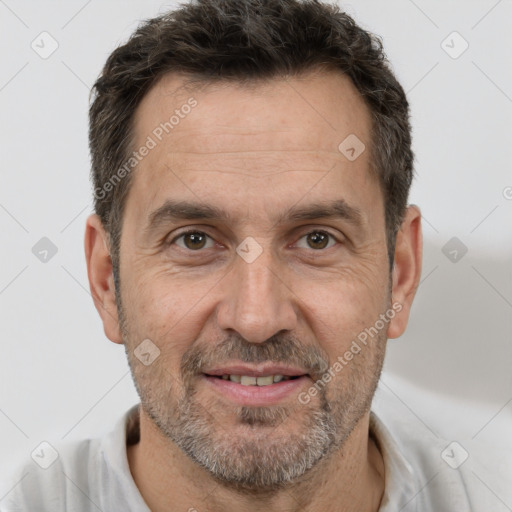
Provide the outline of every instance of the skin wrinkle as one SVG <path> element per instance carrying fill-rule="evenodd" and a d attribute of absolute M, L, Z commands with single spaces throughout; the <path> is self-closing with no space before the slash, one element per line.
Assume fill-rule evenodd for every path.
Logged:
<path fill-rule="evenodd" d="M 249 173 L 244 173 L 239 171 L 217 170 L 194 170 L 190 168 L 182 168 L 181 171 L 198 172 L 206 172 L 222 174 L 235 174 L 256 180 L 258 180 L 272 176 L 278 176 L 282 174 L 296 172 L 316 172 L 313 170 L 306 170 L 298 171 L 294 169 L 287 169 L 287 170 L 271 172 L 267 174 L 263 174 L 254 176 Z"/>
<path fill-rule="evenodd" d="M 173 507 L 219 510 L 340 510 L 347 512 L 377 510 L 383 491 L 383 464 L 379 451 L 368 437 L 369 407 L 380 375 L 388 334 L 398 336 L 406 324 L 398 315 L 305 406 L 295 396 L 270 407 L 241 407 L 208 388 L 202 375 L 206 368 L 237 360 L 294 362 L 310 374 L 305 391 L 349 348 L 352 341 L 391 307 L 392 293 L 402 302 L 405 316 L 409 306 L 400 286 L 390 280 L 382 191 L 370 172 L 367 152 L 353 162 L 329 150 L 342 140 L 310 111 L 299 108 L 300 98 L 282 93 L 288 86 L 277 80 L 258 90 L 257 96 L 241 88 L 194 91 L 202 115 L 191 115 L 172 132 L 182 136 L 179 159 L 164 140 L 139 164 L 127 199 L 121 244 L 120 291 L 117 297 L 118 327 L 105 317 L 105 329 L 112 341 L 123 343 L 142 405 L 140 442 L 128 448 L 130 470 L 146 502 L 156 512 Z M 301 82 L 307 99 L 340 118 L 365 140 L 368 136 L 371 116 L 346 77 L 329 75 Z M 142 235 L 147 217 L 167 199 L 200 202 L 226 209 L 237 222 L 212 222 L 207 219 L 185 220 L 163 226 L 153 238 Z M 350 228 L 349 223 L 321 219 L 278 222 L 273 218 L 296 206 L 304 207 L 340 197 L 358 208 L 364 220 L 362 229 Z M 140 138 L 183 101 L 167 94 L 181 78 L 170 75 L 147 93 L 137 111 L 135 132 Z M 191 254 L 168 243 L 184 228 L 201 231 L 201 226 L 220 245 Z M 345 235 L 346 240 L 321 252 L 295 246 L 307 232 L 324 230 Z M 234 250 L 247 235 L 257 240 L 264 252 L 249 265 Z M 160 355 L 151 366 L 142 365 L 133 352 L 143 339 L 149 339 L 160 349 Z M 271 138 L 273 159 L 296 170 L 265 176 L 267 180 L 249 180 L 263 171 Z M 214 120 L 222 118 L 252 134 L 253 158 L 246 159 L 247 138 L 230 134 Z M 244 173 L 218 172 L 228 149 Z M 337 169 L 304 173 L 301 168 L 313 168 L 320 161 L 326 166 L 326 154 Z M 246 104 L 244 116 L 238 115 L 236 96 Z M 209 134 L 206 146 L 195 137 L 196 133 Z M 205 164 L 218 167 L 214 174 L 200 170 Z M 202 497 L 206 488 L 216 489 L 205 501 Z M 281 124 L 293 126 L 294 138 Z M 350 106 L 339 100 L 341 89 Z M 195 153 L 193 166 L 186 158 Z M 172 172 L 166 167 L 174 156 Z"/>
<path fill-rule="evenodd" d="M 247 161 L 243 161 L 243 167 L 238 167 L 234 170 L 225 169 L 230 163 L 224 158 L 222 163 L 223 169 L 196 168 L 184 165 L 183 160 L 180 161 L 178 170 L 173 163 L 169 166 L 180 175 L 186 175 L 189 173 L 207 172 L 214 173 L 236 174 L 254 179 L 260 179 L 263 177 L 278 175 L 284 172 L 300 172 L 316 174 L 319 173 L 327 174 L 333 169 L 318 169 L 314 168 L 304 169 L 290 169 L 288 168 L 271 172 L 260 170 L 256 175 L 254 166 L 249 173 L 241 170 L 249 168 Z M 263 155 L 256 154 L 254 161 L 257 162 L 261 162 L 261 166 L 266 169 L 274 166 L 263 161 Z M 290 165 L 285 162 L 279 162 L 279 166 Z M 186 155 L 192 154 L 187 151 Z M 217 154 L 212 152 L 207 154 Z"/>

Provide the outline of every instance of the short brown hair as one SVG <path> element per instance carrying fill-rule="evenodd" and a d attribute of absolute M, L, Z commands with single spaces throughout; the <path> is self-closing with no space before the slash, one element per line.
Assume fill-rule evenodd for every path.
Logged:
<path fill-rule="evenodd" d="M 313 0 L 194 0 L 177 9 L 144 22 L 124 45 L 117 48 L 109 57 L 91 93 L 90 122 L 89 136 L 94 190 L 94 207 L 108 233 L 116 283 L 118 278 L 119 250 L 124 206 L 131 181 L 130 173 L 110 187 L 105 187 L 130 157 L 132 151 L 134 114 L 144 95 L 164 74 L 175 71 L 189 75 L 194 82 L 234 81 L 244 83 L 296 75 L 318 68 L 339 71 L 350 78 L 368 106 L 372 118 L 371 167 L 378 177 L 383 192 L 389 261 L 393 263 L 395 238 L 404 216 L 413 173 L 413 163 L 408 103 L 404 92 L 390 68 L 379 38 L 357 26 L 353 19 L 336 6 Z"/>

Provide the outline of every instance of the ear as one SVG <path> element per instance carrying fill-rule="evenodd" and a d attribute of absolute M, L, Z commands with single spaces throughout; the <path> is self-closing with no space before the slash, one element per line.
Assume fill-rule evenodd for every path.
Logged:
<path fill-rule="evenodd" d="M 392 305 L 397 304 L 394 308 L 396 315 L 389 323 L 387 333 L 388 338 L 396 338 L 402 335 L 406 328 L 413 300 L 420 281 L 422 262 L 422 244 L 421 213 L 418 207 L 414 205 L 409 205 L 405 217 L 396 237 L 394 263 L 392 275 Z"/>
<path fill-rule="evenodd" d="M 105 334 L 109 339 L 115 343 L 123 344 L 118 318 L 114 284 L 112 262 L 109 249 L 108 236 L 98 215 L 93 214 L 89 216 L 86 222 L 85 238 L 84 242 L 89 284 L 94 304 L 102 320 Z"/>

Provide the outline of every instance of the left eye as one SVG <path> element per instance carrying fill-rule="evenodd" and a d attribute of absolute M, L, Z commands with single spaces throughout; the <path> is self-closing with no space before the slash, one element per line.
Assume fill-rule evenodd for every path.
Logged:
<path fill-rule="evenodd" d="M 329 248 L 335 245 L 336 241 L 332 235 L 324 231 L 312 231 L 299 239 L 299 241 L 296 245 L 299 247 L 308 249 L 319 250 Z M 307 245 L 301 244 L 302 240 Z"/>
<path fill-rule="evenodd" d="M 203 232 L 197 231 L 192 231 L 183 233 L 173 240 L 179 247 L 184 249 L 193 250 L 198 250 L 213 247 L 214 243 L 212 238 Z"/>

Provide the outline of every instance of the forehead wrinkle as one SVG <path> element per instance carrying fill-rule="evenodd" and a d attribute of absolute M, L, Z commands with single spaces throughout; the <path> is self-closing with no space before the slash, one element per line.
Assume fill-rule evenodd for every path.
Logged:
<path fill-rule="evenodd" d="M 249 176 L 259 177 L 263 175 L 273 175 L 285 172 L 295 172 L 324 173 L 330 168 L 346 165 L 338 151 L 299 150 L 287 150 L 273 151 L 263 150 L 261 151 L 213 152 L 173 151 L 168 153 L 165 159 L 174 170 L 179 173 L 218 172 L 222 173 L 243 174 Z M 213 158 L 207 157 L 214 154 Z"/>

